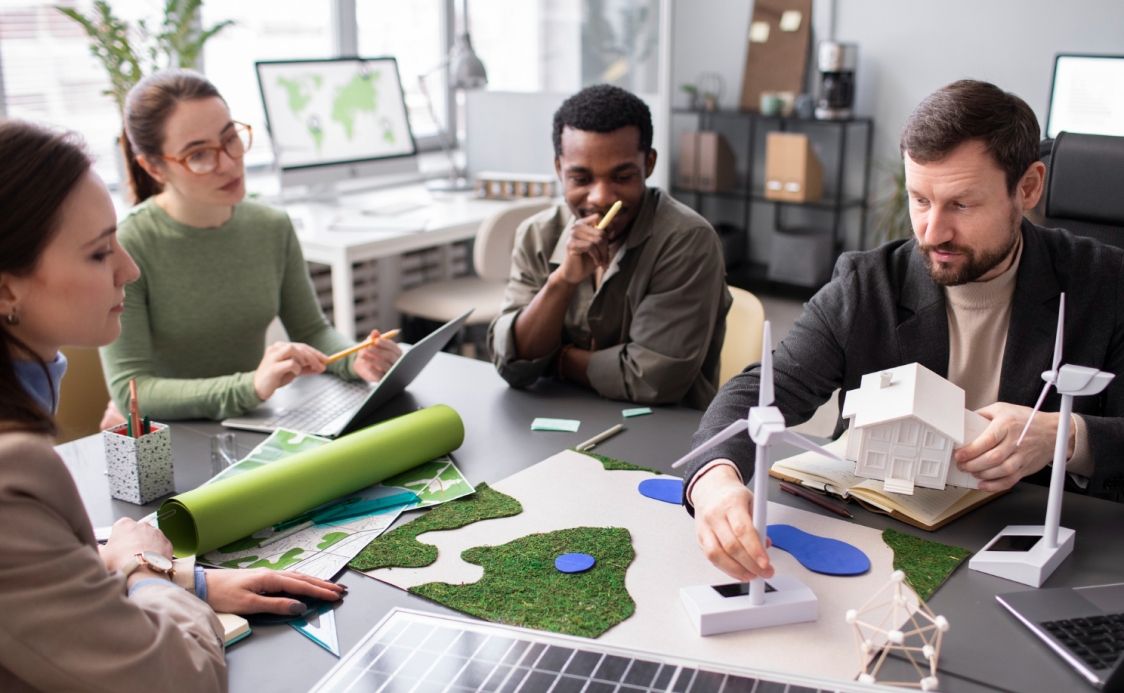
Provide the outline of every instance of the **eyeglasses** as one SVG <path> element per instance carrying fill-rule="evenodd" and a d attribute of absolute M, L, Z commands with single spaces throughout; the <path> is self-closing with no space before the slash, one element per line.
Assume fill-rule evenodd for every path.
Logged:
<path fill-rule="evenodd" d="M 190 172 L 197 175 L 203 175 L 211 173 L 218 167 L 219 152 L 225 152 L 231 159 L 240 160 L 251 147 L 252 143 L 252 127 L 246 124 L 235 121 L 233 132 L 224 138 L 220 146 L 196 148 L 184 156 L 180 157 L 165 155 L 161 157 L 166 161 L 178 163 L 186 168 Z"/>

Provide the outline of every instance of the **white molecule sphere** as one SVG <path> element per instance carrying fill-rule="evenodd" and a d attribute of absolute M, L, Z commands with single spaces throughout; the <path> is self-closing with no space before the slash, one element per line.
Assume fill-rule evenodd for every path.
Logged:
<path fill-rule="evenodd" d="M 923 646 L 922 651 L 923 656 L 927 659 L 932 659 L 935 654 L 934 648 L 930 645 L 927 644 Z"/>
<path fill-rule="evenodd" d="M 860 648 L 863 654 L 868 654 L 873 650 L 871 640 L 867 640 L 861 643 Z"/>
<path fill-rule="evenodd" d="M 896 594 L 893 598 L 894 603 L 900 606 L 904 605 L 908 602 L 905 596 L 901 594 Z"/>
<path fill-rule="evenodd" d="M 851 609 L 846 612 L 845 618 L 846 624 L 854 624 L 857 619 L 858 614 L 856 610 Z"/>
<path fill-rule="evenodd" d="M 866 673 L 862 673 L 858 678 L 859 683 L 872 684 L 876 682 L 874 676 Z"/>
<path fill-rule="evenodd" d="M 900 583 L 905 580 L 905 574 L 902 570 L 897 570 L 893 572 L 891 577 L 892 581 Z"/>
<path fill-rule="evenodd" d="M 934 619 L 934 623 L 937 627 L 942 633 L 947 632 L 949 629 L 950 625 L 945 617 L 941 615 L 939 615 Z"/>
<path fill-rule="evenodd" d="M 899 645 L 904 642 L 904 635 L 902 631 L 898 630 L 892 630 L 887 633 L 887 637 L 890 642 L 894 644 Z"/>
<path fill-rule="evenodd" d="M 931 676 L 921 679 L 920 684 L 921 690 L 926 691 L 936 691 L 939 685 L 938 680 L 936 677 Z"/>

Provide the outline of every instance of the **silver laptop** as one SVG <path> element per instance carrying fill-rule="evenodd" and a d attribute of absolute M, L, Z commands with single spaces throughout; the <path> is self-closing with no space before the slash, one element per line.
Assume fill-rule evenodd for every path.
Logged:
<path fill-rule="evenodd" d="M 358 429 L 370 414 L 404 390 L 441 349 L 457 334 L 471 313 L 471 309 L 408 348 L 404 348 L 404 353 L 378 383 L 348 382 L 328 374 L 300 377 L 287 386 L 278 389 L 270 399 L 241 416 L 222 421 L 222 426 L 270 433 L 279 428 L 326 437 L 338 437 Z"/>
<path fill-rule="evenodd" d="M 1096 688 L 1108 692 L 1124 690 L 1124 667 L 1120 664 L 1124 651 L 1124 583 L 1088 587 L 1039 589 L 998 595 L 996 599 Z"/>

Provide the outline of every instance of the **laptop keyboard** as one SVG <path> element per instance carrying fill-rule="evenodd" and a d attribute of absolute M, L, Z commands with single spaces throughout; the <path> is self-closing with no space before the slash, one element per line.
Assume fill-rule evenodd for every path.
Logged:
<path fill-rule="evenodd" d="M 271 418 L 261 422 L 261 425 L 272 428 L 283 428 L 302 432 L 315 433 L 342 415 L 358 407 L 371 392 L 370 386 L 365 383 L 335 381 L 331 385 L 318 392 L 306 406 L 288 409 Z"/>
<path fill-rule="evenodd" d="M 1105 669 L 1113 667 L 1124 650 L 1124 614 L 1111 614 L 1109 615 L 1041 622 L 1040 626 L 1093 669 Z"/>

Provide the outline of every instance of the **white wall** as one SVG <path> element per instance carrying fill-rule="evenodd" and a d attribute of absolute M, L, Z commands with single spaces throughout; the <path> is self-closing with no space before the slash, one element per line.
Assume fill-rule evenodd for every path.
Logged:
<path fill-rule="evenodd" d="M 905 119 L 922 98 L 944 84 L 966 77 L 988 80 L 1022 97 L 1034 110 L 1044 128 L 1053 67 L 1053 56 L 1059 52 L 1124 54 L 1124 0 L 835 0 L 815 0 L 813 16 L 814 41 L 829 36 L 833 3 L 836 11 L 836 40 L 859 43 L 859 66 L 857 76 L 857 113 L 875 118 L 875 157 L 896 159 L 898 138 Z M 745 0 L 674 0 L 673 83 L 694 82 L 701 71 L 714 71 L 722 74 L 727 85 L 721 106 L 735 109 L 739 101 L 752 3 Z"/>

